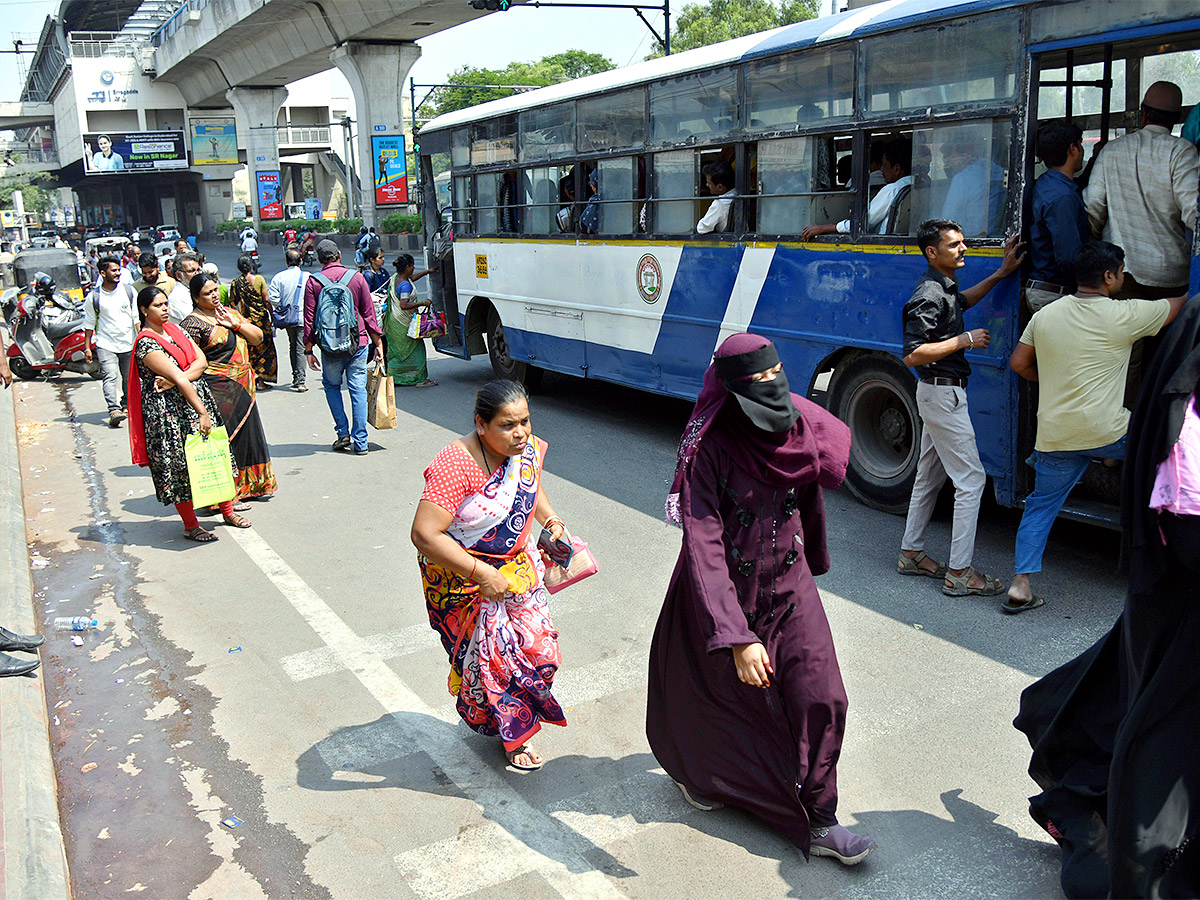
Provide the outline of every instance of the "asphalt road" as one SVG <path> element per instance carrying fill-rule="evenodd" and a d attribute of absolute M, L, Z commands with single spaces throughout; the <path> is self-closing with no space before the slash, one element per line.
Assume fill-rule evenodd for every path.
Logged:
<path fill-rule="evenodd" d="M 991 600 L 945 598 L 932 581 L 893 574 L 903 520 L 865 508 L 843 492 L 827 495 L 833 571 L 819 579 L 852 707 L 839 773 L 842 822 L 876 836 L 881 849 L 855 870 L 802 856 L 763 824 L 737 811 L 698 812 L 685 805 L 653 758 L 644 739 L 645 669 L 651 633 L 679 547 L 679 532 L 662 523 L 662 503 L 688 405 L 604 384 L 550 376 L 532 402 L 535 432 L 550 442 L 545 488 L 570 529 L 590 541 L 602 571 L 551 600 L 565 661 L 555 686 L 570 727 L 544 731 L 537 744 L 549 762 L 536 774 L 507 771 L 497 743 L 461 726 L 446 690 L 447 661 L 426 618 L 409 527 L 428 461 L 469 424 L 473 392 L 491 376 L 487 363 L 434 356 L 429 368 L 440 387 L 401 391 L 398 428 L 372 432 L 368 457 L 332 453 L 332 423 L 316 379 L 304 395 L 281 389 L 259 396 L 281 490 L 270 502 L 254 503 L 248 532 L 217 526 L 218 543 L 187 543 L 175 514 L 156 502 L 148 473 L 130 464 L 126 432 L 108 429 L 99 383 L 73 377 L 16 386 L 34 573 L 42 616 L 93 614 L 103 625 L 80 646 L 54 635 L 43 653 L 63 816 L 77 898 L 439 898 L 1008 897 L 1058 896 L 1058 850 L 1026 815 L 1028 747 L 1010 725 L 1025 685 L 1082 650 L 1107 629 L 1121 608 L 1114 533 L 1060 523 L 1039 586 L 1048 605 L 1030 614 L 1005 618 Z M 976 565 L 991 574 L 1010 575 L 1016 516 L 991 506 L 982 515 Z M 931 549 L 944 555 L 950 523 L 944 511 L 934 523 Z M 229 277 L 233 251 L 210 253 Z"/>

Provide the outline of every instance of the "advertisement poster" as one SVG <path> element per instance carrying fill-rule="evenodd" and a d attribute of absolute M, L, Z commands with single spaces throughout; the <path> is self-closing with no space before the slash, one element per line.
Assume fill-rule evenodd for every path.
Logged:
<path fill-rule="evenodd" d="M 305 206 L 305 216 L 309 221 L 322 219 L 322 202 L 320 198 L 307 198 L 304 200 Z"/>
<path fill-rule="evenodd" d="M 284 218 L 281 194 L 280 174 L 279 170 L 257 171 L 257 189 L 259 216 L 261 220 L 280 220 Z"/>
<path fill-rule="evenodd" d="M 195 166 L 214 165 L 238 165 L 238 156 L 235 117 L 193 117 L 190 122 L 193 161 Z"/>
<path fill-rule="evenodd" d="M 388 135 L 386 136 L 373 136 L 371 140 L 374 163 L 375 200 L 376 206 L 406 204 L 408 200 L 405 143 L 404 135 Z"/>
<path fill-rule="evenodd" d="M 175 131 L 133 132 L 84 133 L 83 137 L 84 145 L 83 161 L 87 175 L 105 175 L 122 172 L 187 169 L 188 163 L 184 133 Z"/>

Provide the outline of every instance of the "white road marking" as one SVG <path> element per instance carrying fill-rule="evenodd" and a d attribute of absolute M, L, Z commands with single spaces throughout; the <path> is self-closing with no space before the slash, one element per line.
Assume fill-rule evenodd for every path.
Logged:
<path fill-rule="evenodd" d="M 427 622 L 369 636 L 363 639 L 374 648 L 376 653 L 383 659 L 388 660 L 441 646 L 437 635 Z M 299 652 L 283 658 L 281 664 L 286 674 L 294 681 L 298 682 L 345 670 L 333 648 L 325 647 Z"/>
<path fill-rule="evenodd" d="M 744 251 L 714 350 L 730 335 L 746 331 L 751 321 L 775 253 L 775 247 L 764 248 L 750 247 Z"/>
<path fill-rule="evenodd" d="M 406 720 L 412 739 L 511 841 L 504 849 L 514 869 L 524 872 L 536 869 L 563 898 L 621 898 L 625 895 L 584 856 L 594 845 L 529 804 L 500 777 L 493 762 L 486 762 L 451 728 L 413 725 L 413 715 Z M 386 711 L 392 715 L 414 713 L 453 726 L 459 719 L 450 709 L 431 708 L 390 669 L 368 641 L 356 634 L 258 534 L 251 530 L 232 530 L 232 537 L 318 635 Z M 446 873 L 453 881 L 435 886 L 418 877 L 412 888 L 424 897 L 454 898 L 478 889 L 477 876 L 498 862 L 491 856 L 463 859 L 461 866 Z M 485 825 L 465 829 L 454 841 L 476 841 L 471 834 Z M 413 881 L 407 868 L 404 876 Z"/>

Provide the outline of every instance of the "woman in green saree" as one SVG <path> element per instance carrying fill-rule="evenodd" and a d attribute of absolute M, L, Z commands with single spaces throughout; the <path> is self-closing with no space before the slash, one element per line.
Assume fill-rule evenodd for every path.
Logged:
<path fill-rule="evenodd" d="M 428 269 L 414 275 L 414 261 L 412 255 L 402 254 L 395 261 L 395 276 L 388 280 L 383 323 L 384 333 L 387 339 L 387 371 L 397 387 L 414 387 L 434 386 L 438 383 L 428 377 L 424 339 L 409 338 L 408 329 L 414 313 L 421 308 L 428 308 L 432 301 L 418 299 L 414 282 L 434 270 Z"/>

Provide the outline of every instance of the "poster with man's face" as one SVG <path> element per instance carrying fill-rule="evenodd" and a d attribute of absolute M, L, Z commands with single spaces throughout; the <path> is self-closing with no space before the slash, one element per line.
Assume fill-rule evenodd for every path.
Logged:
<path fill-rule="evenodd" d="M 84 148 L 83 159 L 86 175 L 103 175 L 123 172 L 186 169 L 188 164 L 184 133 L 175 131 L 156 132 L 119 132 L 87 133 L 83 135 Z"/>
<path fill-rule="evenodd" d="M 257 192 L 260 220 L 279 220 L 284 218 L 283 206 L 281 200 L 280 170 L 257 171 Z"/>
<path fill-rule="evenodd" d="M 408 200 L 408 192 L 406 164 L 405 139 L 403 135 L 386 135 L 384 136 L 372 136 L 372 153 L 375 163 L 374 169 L 375 197 L 377 206 L 406 204 Z"/>

